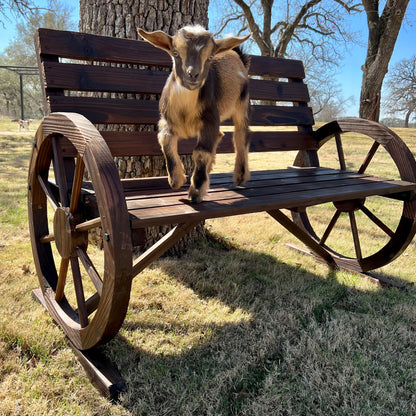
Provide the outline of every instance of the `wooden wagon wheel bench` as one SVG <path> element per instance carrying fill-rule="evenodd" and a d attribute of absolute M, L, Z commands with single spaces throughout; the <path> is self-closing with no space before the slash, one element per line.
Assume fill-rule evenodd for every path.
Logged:
<path fill-rule="evenodd" d="M 199 204 L 189 204 L 186 186 L 178 190 L 171 190 L 165 177 L 120 180 L 114 161 L 115 156 L 161 155 L 155 131 L 112 131 L 104 127 L 114 124 L 155 126 L 159 118 L 157 99 L 169 74 L 159 68 L 170 68 L 171 61 L 167 54 L 144 42 L 39 28 L 36 39 L 46 115 L 36 134 L 29 169 L 28 207 L 32 248 L 40 285 L 36 295 L 63 330 L 92 378 L 106 394 L 115 394 L 123 383 L 117 373 L 94 359 L 93 348 L 108 341 L 117 334 L 124 320 L 129 301 L 132 278 L 153 262 L 202 220 L 265 211 L 297 237 L 317 256 L 333 267 L 343 267 L 360 272 L 366 272 L 383 266 L 398 257 L 412 240 L 416 230 L 416 163 L 410 151 L 395 133 L 379 124 L 361 119 L 345 119 L 332 122 L 314 131 L 307 86 L 303 83 L 304 70 L 301 61 L 252 56 L 250 70 L 251 126 L 267 126 L 252 134 L 250 152 L 299 150 L 293 168 L 252 172 L 251 179 L 244 187 L 233 187 L 231 174 L 211 174 L 211 186 L 206 200 Z M 350 169 L 343 150 L 343 141 L 351 131 L 367 136 L 370 143 L 358 169 Z M 329 238 L 343 212 L 348 214 L 354 252 L 352 257 L 330 246 Z M 141 237 L 146 226 L 177 224 L 171 231 L 133 262 L 133 246 L 144 244 Z M 386 237 L 385 242 L 368 256 L 362 247 L 371 245 L 372 241 L 360 241 L 359 233 L 361 217 L 369 219 Z M 391 227 L 368 207 L 367 201 L 384 196 L 385 204 L 401 204 L 397 226 Z M 380 150 L 386 151 L 397 168 L 398 176 L 392 179 L 381 178 L 368 173 Z M 334 204 L 335 212 L 321 231 L 314 229 L 312 207 L 329 203 Z M 339 165 L 336 169 L 320 166 L 319 158 L 333 141 Z M 88 233 L 99 227 L 103 230 L 103 247 L 101 251 L 88 242 Z M 227 133 L 218 147 L 218 152 L 233 153 L 232 137 Z M 191 154 L 195 141 L 180 141 L 180 153 Z M 279 126 L 291 126 L 293 130 L 275 131 Z M 283 213 L 282 208 L 292 210 L 292 219 Z"/>

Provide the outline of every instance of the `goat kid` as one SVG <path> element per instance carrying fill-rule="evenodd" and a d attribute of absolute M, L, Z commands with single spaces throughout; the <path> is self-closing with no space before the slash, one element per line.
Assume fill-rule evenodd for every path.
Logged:
<path fill-rule="evenodd" d="M 192 203 L 200 203 L 209 188 L 209 175 L 215 160 L 216 148 L 223 134 L 220 130 L 220 122 L 232 118 L 235 127 L 233 137 L 234 146 L 236 154 L 234 174 L 234 182 L 239 186 L 249 179 L 248 159 L 249 137 L 248 118 L 249 106 L 248 83 L 248 61 L 247 56 L 232 50 L 251 36 L 237 37 L 230 36 L 217 40 L 200 25 L 183 27 L 173 37 L 161 31 L 147 32 L 138 28 L 138 33 L 147 41 L 170 54 L 173 60 L 173 69 L 164 87 L 159 104 L 161 116 L 158 126 L 158 139 L 165 157 L 170 186 L 174 189 L 179 189 L 186 181 L 183 165 L 178 154 L 178 139 L 197 137 L 197 143 L 193 153 L 194 169 L 189 190 L 189 198 Z"/>

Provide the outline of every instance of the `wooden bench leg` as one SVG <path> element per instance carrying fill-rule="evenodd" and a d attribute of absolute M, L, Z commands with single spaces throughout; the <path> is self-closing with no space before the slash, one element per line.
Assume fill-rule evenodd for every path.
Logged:
<path fill-rule="evenodd" d="M 67 337 L 66 341 L 68 345 L 73 351 L 83 367 L 90 381 L 100 392 L 104 396 L 113 400 L 117 400 L 120 394 L 126 390 L 126 385 L 125 381 L 120 374 L 118 370 L 97 347 L 84 351 L 79 350 Z M 44 297 L 41 289 L 36 289 L 32 291 L 33 298 L 46 308 Z"/>
<path fill-rule="evenodd" d="M 334 268 L 338 268 L 338 267 L 333 257 L 329 253 L 288 217 L 279 210 L 273 210 L 268 212 L 271 216 L 290 232 L 294 235 L 313 251 L 316 255 L 323 259 L 328 265 Z"/>

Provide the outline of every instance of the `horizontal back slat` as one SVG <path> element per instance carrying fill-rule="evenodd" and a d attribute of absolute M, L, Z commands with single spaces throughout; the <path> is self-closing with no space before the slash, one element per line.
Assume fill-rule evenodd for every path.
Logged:
<path fill-rule="evenodd" d="M 160 94 L 168 78 L 169 72 L 155 72 L 155 71 L 92 65 L 67 64 L 52 62 L 44 62 L 43 66 L 46 85 L 50 88 L 77 91 L 102 91 L 126 93 Z"/>
<path fill-rule="evenodd" d="M 68 97 L 56 96 L 50 98 L 51 111 L 56 112 L 76 112 L 82 114 L 93 123 L 100 124 L 146 124 L 153 125 L 158 123 L 160 116 L 157 101 L 143 100 L 132 100 L 83 97 Z M 266 105 L 257 105 L 252 107 L 250 117 L 250 124 L 254 126 L 273 125 L 285 126 L 298 125 L 309 126 L 313 124 L 313 117 L 311 109 L 307 107 L 275 106 Z M 230 119 L 222 124 L 227 125 L 233 124 Z"/>
<path fill-rule="evenodd" d="M 170 73 L 145 70 L 92 65 L 68 64 L 53 62 L 43 62 L 43 70 L 47 88 L 86 91 L 107 91 L 125 93 L 160 94 Z M 268 80 L 250 79 L 249 90 L 251 99 L 260 100 L 292 101 L 309 102 L 309 95 L 306 85 L 302 83 L 277 82 Z"/>
<path fill-rule="evenodd" d="M 80 60 L 110 62 L 140 65 L 150 65 L 166 67 L 172 67 L 172 60 L 166 52 L 156 48 L 147 42 L 66 31 L 40 28 L 38 32 L 37 39 L 39 54 L 54 55 L 63 58 Z M 294 60 L 259 56 L 251 55 L 250 75 L 271 76 L 293 79 L 303 79 L 305 76 L 302 61 Z"/>
<path fill-rule="evenodd" d="M 100 131 L 108 145 L 111 152 L 114 157 L 127 155 L 134 156 L 153 156 L 162 155 L 161 149 L 157 139 L 157 132 L 143 131 L 132 132 L 128 131 Z M 265 152 L 276 151 L 303 150 L 317 150 L 317 143 L 311 134 L 305 132 L 285 131 L 278 131 L 276 132 L 251 132 L 250 152 Z M 217 149 L 217 153 L 233 153 L 234 149 L 231 132 L 226 132 Z M 196 144 L 196 139 L 179 140 L 178 147 L 179 154 L 192 154 Z M 75 149 L 71 149 L 69 144 L 64 150 L 66 156 L 76 156 Z"/>
<path fill-rule="evenodd" d="M 54 30 L 41 28 L 38 32 L 36 40 L 40 54 L 51 55 L 69 59 L 93 61 L 114 62 L 127 64 L 146 65 L 152 65 L 166 67 L 172 67 L 172 61 L 168 54 L 146 42 L 95 35 L 75 32 Z"/>
<path fill-rule="evenodd" d="M 117 99 L 82 97 L 74 97 L 52 96 L 50 99 L 51 112 L 75 112 L 81 114 L 94 124 L 146 124 L 152 125 L 157 124 L 159 117 L 158 101 Z"/>
<path fill-rule="evenodd" d="M 250 63 L 250 75 L 269 76 L 292 79 L 305 79 L 305 74 L 302 61 L 294 60 L 252 55 Z"/>

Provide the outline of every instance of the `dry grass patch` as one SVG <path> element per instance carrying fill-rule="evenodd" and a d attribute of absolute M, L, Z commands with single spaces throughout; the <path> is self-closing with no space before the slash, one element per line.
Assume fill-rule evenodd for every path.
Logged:
<path fill-rule="evenodd" d="M 416 292 L 413 286 L 416 254 L 414 241 L 400 259 L 378 272 L 408 284 L 408 290 L 382 289 L 370 281 L 345 272 L 332 272 L 325 266 L 288 248 L 285 243 L 296 240 L 264 213 L 207 221 L 210 238 L 199 242 L 180 258 L 163 258 L 135 278 L 127 318 L 118 336 L 103 348 L 115 363 L 128 383 L 128 390 L 116 404 L 101 398 L 87 380 L 81 367 L 66 344 L 62 333 L 31 296 L 31 290 L 37 287 L 27 228 L 26 201 L 26 180 L 28 159 L 33 135 L 0 135 L 0 312 L 0 415 L 225 415 L 375 415 L 416 415 Z M 266 156 L 251 155 L 252 169 L 287 166 L 293 162 L 294 153 L 277 153 Z M 232 170 L 233 162 L 230 156 L 218 156 L 216 168 Z M 403 135 L 412 149 L 416 149 L 416 130 L 404 130 Z M 316 212 L 316 222 L 325 224 L 331 205 Z M 365 241 L 378 240 L 370 226 L 365 231 Z M 343 244 L 342 230 L 337 239 Z M 375 209 L 384 209 L 381 202 Z"/>

